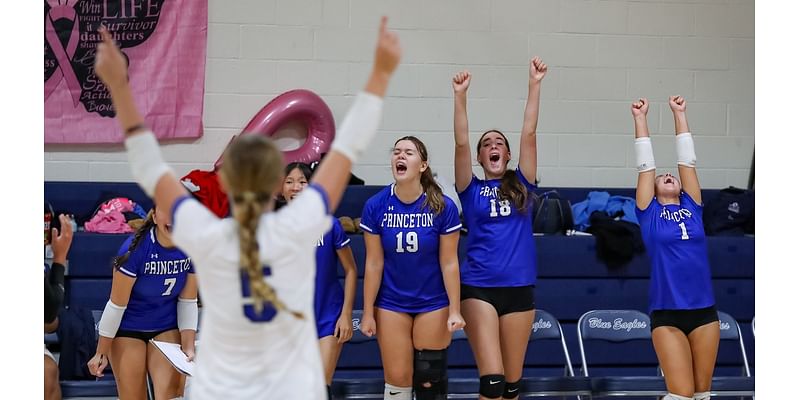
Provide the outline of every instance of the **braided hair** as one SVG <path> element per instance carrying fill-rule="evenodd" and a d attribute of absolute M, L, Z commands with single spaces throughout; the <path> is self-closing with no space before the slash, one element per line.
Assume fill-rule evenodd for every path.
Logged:
<path fill-rule="evenodd" d="M 154 214 L 155 208 L 150 210 L 145 218 L 145 223 L 135 231 L 133 238 L 127 250 L 124 254 L 114 257 L 112 265 L 113 270 L 116 270 L 123 266 L 128 260 L 131 254 L 138 246 L 146 232 L 155 226 Z"/>
<path fill-rule="evenodd" d="M 248 275 L 251 296 L 256 314 L 262 314 L 265 303 L 270 303 L 277 311 L 288 311 L 298 318 L 304 318 L 301 313 L 292 311 L 279 299 L 273 287 L 264 280 L 263 270 L 256 236 L 259 222 L 265 206 L 271 200 L 274 189 L 283 177 L 283 161 L 282 154 L 272 142 L 260 135 L 245 135 L 237 138 L 225 152 L 221 173 L 223 174 L 234 203 L 233 215 L 238 225 L 239 255 L 240 268 Z"/>

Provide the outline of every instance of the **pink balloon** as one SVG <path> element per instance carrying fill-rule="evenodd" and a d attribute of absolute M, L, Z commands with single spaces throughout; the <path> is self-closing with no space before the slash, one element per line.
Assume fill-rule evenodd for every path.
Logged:
<path fill-rule="evenodd" d="M 282 127 L 288 123 L 295 121 L 302 122 L 308 129 L 305 142 L 297 149 L 282 152 L 286 163 L 296 162 L 311 163 L 320 160 L 321 155 L 328 152 L 335 134 L 335 125 L 332 113 L 324 101 L 317 95 L 309 90 L 301 89 L 296 89 L 284 93 L 276 97 L 261 109 L 250 121 L 240 135 L 255 134 L 271 137 Z M 222 156 L 215 162 L 215 169 L 220 168 L 222 161 Z"/>

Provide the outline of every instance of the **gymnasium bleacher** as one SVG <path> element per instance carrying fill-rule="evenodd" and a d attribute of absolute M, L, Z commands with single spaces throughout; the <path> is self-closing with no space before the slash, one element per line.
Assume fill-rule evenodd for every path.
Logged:
<path fill-rule="evenodd" d="M 537 236 L 538 280 L 535 294 L 537 307 L 548 311 L 561 323 L 570 357 L 577 376 L 581 366 L 576 323 L 582 314 L 592 309 L 633 309 L 647 312 L 650 264 L 645 254 L 639 255 L 624 269 L 610 272 L 595 256 L 595 239 L 591 236 Z M 718 309 L 731 315 L 740 325 L 750 367 L 755 371 L 753 330 L 750 326 L 754 316 L 755 238 L 746 236 L 708 236 L 708 245 L 714 288 Z M 66 305 L 101 310 L 108 299 L 111 283 L 111 260 L 127 235 L 76 232 L 70 252 L 66 282 Z M 87 219 L 100 201 L 117 196 L 132 198 L 146 209 L 153 204 L 136 185 L 131 183 L 67 182 L 45 182 L 45 197 L 57 212 L 68 211 L 80 219 Z M 593 360 L 590 376 L 654 376 L 657 370 L 657 361 L 651 343 L 645 342 L 594 346 L 588 356 Z M 334 391 L 340 395 L 358 392 L 353 387 L 382 383 L 381 363 L 376 340 L 367 340 L 359 343 L 349 343 L 344 346 L 334 378 Z M 449 350 L 449 370 L 452 392 L 466 392 L 477 387 L 478 374 L 467 340 L 454 340 Z M 562 376 L 564 372 L 564 356 L 560 344 L 539 344 L 532 341 L 525 359 L 525 376 Z M 737 343 L 721 342 L 714 376 L 742 376 L 741 351 Z M 383 187 L 379 186 L 350 186 L 335 216 L 358 217 L 367 198 Z M 359 282 L 354 309 L 362 308 L 362 283 L 364 268 L 364 244 L 362 234 L 349 234 L 358 268 Z M 99 394 L 98 383 L 91 381 L 61 382 L 66 397 L 91 397 Z M 574 204 L 585 199 L 590 188 L 558 188 L 559 193 Z M 614 195 L 634 196 L 632 189 L 602 189 Z M 466 241 L 462 235 L 458 252 L 463 258 Z M 708 200 L 717 190 L 703 190 L 703 196 Z M 465 397 L 478 397 L 465 393 Z M 541 188 L 542 192 L 553 188 Z M 109 391 L 107 381 L 104 390 Z"/>

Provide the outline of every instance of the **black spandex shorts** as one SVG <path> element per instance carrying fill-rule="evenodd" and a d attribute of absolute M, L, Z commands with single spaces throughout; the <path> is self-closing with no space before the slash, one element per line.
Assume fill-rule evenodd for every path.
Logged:
<path fill-rule="evenodd" d="M 462 284 L 461 287 L 461 301 L 472 298 L 485 301 L 490 304 L 496 309 L 498 316 L 502 316 L 509 313 L 535 310 L 534 286 L 510 287 L 478 287 Z"/>
<path fill-rule="evenodd" d="M 660 326 L 671 326 L 679 329 L 688 336 L 694 329 L 712 322 L 719 320 L 716 305 L 705 308 L 689 310 L 653 310 L 650 316 L 651 320 L 651 331 Z"/>
<path fill-rule="evenodd" d="M 138 339 L 148 343 L 150 339 L 152 339 L 165 332 L 179 329 L 176 327 L 166 329 L 157 331 L 138 331 L 122 330 L 118 330 L 115 337 L 124 337 Z"/>

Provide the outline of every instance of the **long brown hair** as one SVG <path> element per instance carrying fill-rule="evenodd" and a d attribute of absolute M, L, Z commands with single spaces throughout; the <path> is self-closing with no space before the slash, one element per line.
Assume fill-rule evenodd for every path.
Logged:
<path fill-rule="evenodd" d="M 127 251 L 123 254 L 113 258 L 112 266 L 113 270 L 116 270 L 123 266 L 128 260 L 131 254 L 138 246 L 142 238 L 152 227 L 156 226 L 154 219 L 154 214 L 155 208 L 150 210 L 145 218 L 145 221 L 135 232 L 132 240 L 128 247 Z"/>
<path fill-rule="evenodd" d="M 499 200 L 508 200 L 521 213 L 525 213 L 529 204 L 529 198 L 527 189 L 518 178 L 514 170 L 507 169 L 503 174 L 498 194 Z M 507 149 L 511 150 L 507 137 L 499 130 L 492 129 L 483 133 L 478 141 L 476 148 L 476 153 L 480 154 L 481 144 L 484 137 L 488 134 L 494 132 L 500 134 L 504 141 Z M 532 195 L 534 201 L 536 195 Z"/>
<path fill-rule="evenodd" d="M 278 298 L 274 288 L 265 281 L 256 236 L 257 229 L 264 207 L 271 199 L 273 190 L 283 176 L 283 158 L 281 153 L 271 141 L 259 135 L 244 135 L 237 138 L 225 152 L 221 171 L 227 185 L 228 193 L 232 196 L 234 204 L 234 217 L 238 224 L 238 234 L 240 253 L 240 267 L 248 274 L 251 295 L 256 314 L 261 314 L 265 303 L 270 303 L 279 311 L 289 311 L 298 318 L 302 318 L 302 314 L 288 310 L 285 304 Z"/>
<path fill-rule="evenodd" d="M 426 195 L 426 198 L 423 205 L 431 208 L 435 215 L 441 213 L 444 209 L 444 201 L 442 189 L 435 180 L 429 164 L 428 167 L 421 174 L 420 182 Z M 428 155 L 427 148 L 421 140 L 414 136 L 405 136 L 395 141 L 395 146 L 401 141 L 406 140 L 411 141 L 416 147 L 422 161 L 424 162 L 428 162 Z"/>

